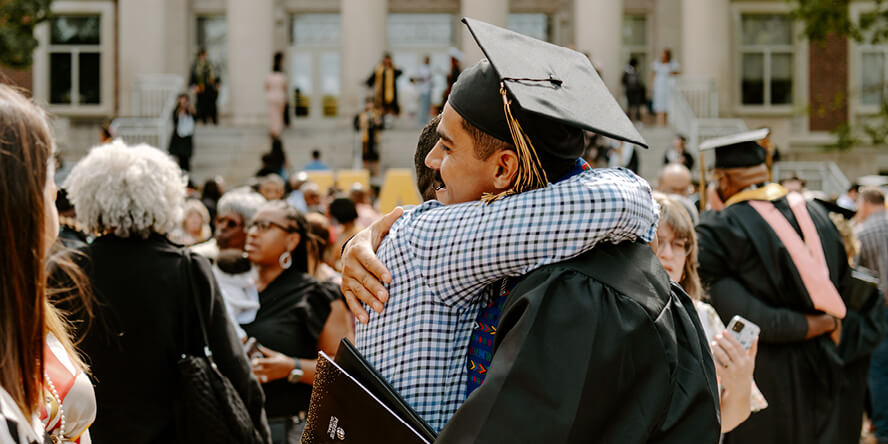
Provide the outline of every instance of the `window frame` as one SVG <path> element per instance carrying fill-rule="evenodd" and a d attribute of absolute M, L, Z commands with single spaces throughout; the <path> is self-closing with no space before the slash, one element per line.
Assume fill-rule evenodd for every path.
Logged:
<path fill-rule="evenodd" d="M 648 91 L 652 91 L 653 85 L 649 85 L 651 70 L 651 66 L 654 60 L 650 57 L 653 53 L 652 44 L 653 26 L 651 14 L 649 12 L 631 11 L 626 10 L 623 15 L 624 23 L 626 18 L 631 16 L 644 18 L 645 22 L 645 41 L 644 45 L 629 45 L 621 40 L 621 66 L 625 67 L 628 63 L 633 53 L 640 53 L 644 54 L 645 58 L 644 62 L 639 63 L 640 74 L 643 82 Z"/>
<path fill-rule="evenodd" d="M 792 42 L 777 53 L 789 53 L 793 56 L 792 67 L 792 101 L 788 104 L 771 104 L 770 89 L 770 55 L 765 62 L 766 76 L 765 88 L 766 96 L 765 104 L 746 104 L 742 103 L 743 55 L 747 48 L 761 48 L 770 47 L 765 45 L 755 46 L 745 46 L 742 41 L 743 15 L 789 15 L 791 11 L 791 5 L 782 2 L 776 3 L 753 3 L 747 2 L 732 4 L 733 25 L 733 42 L 732 46 L 734 54 L 733 60 L 731 88 L 734 99 L 734 112 L 739 115 L 754 116 L 794 116 L 800 105 L 808 103 L 808 40 L 800 37 L 802 30 L 801 25 L 790 19 L 792 30 Z"/>
<path fill-rule="evenodd" d="M 309 113 L 305 116 L 293 116 L 293 124 L 298 125 L 305 121 L 309 125 L 324 121 L 331 121 L 344 117 L 343 108 L 342 62 L 341 58 L 342 36 L 342 13 L 337 10 L 300 10 L 296 11 L 288 11 L 287 30 L 287 46 L 285 52 L 285 66 L 289 66 L 298 56 L 307 56 L 310 60 L 310 79 L 312 91 L 308 96 L 309 104 Z M 297 17 L 312 15 L 338 16 L 338 27 L 336 39 L 328 41 L 296 42 L 296 27 Z M 336 115 L 324 115 L 324 95 L 322 82 L 323 64 L 324 56 L 333 53 L 339 54 L 338 83 L 339 92 L 336 98 Z M 288 100 L 293 98 L 294 83 L 292 77 L 293 73 L 288 69 L 284 69 L 288 79 Z M 295 110 L 296 104 L 291 102 L 291 113 Z"/>
<path fill-rule="evenodd" d="M 85 1 L 57 0 L 52 3 L 51 9 L 52 15 L 98 15 L 100 19 L 99 45 L 52 45 L 50 38 L 50 22 L 40 23 L 35 29 L 35 37 L 38 41 L 38 45 L 34 52 L 33 77 L 33 94 L 35 99 L 44 104 L 50 113 L 65 116 L 105 116 L 113 114 L 115 99 L 115 88 L 117 80 L 114 71 L 116 61 L 115 46 L 116 37 L 114 33 L 115 19 L 115 4 L 108 1 Z M 78 55 L 82 52 L 99 52 L 100 100 L 98 104 L 56 104 L 50 103 L 50 53 L 68 53 L 72 55 L 72 81 L 71 90 L 79 94 Z"/>
<path fill-rule="evenodd" d="M 880 113 L 881 105 L 864 104 L 862 92 L 863 56 L 865 52 L 876 52 L 883 54 L 883 80 L 886 90 L 882 93 L 888 95 L 888 41 L 880 44 L 860 43 L 848 38 L 849 56 L 848 91 L 855 96 L 847 102 L 851 108 L 850 112 L 852 120 L 854 115 L 868 116 Z M 862 15 L 875 11 L 875 4 L 871 2 L 865 3 L 851 3 L 849 12 L 852 20 L 857 23 Z M 882 99 L 888 101 L 888 96 Z"/>

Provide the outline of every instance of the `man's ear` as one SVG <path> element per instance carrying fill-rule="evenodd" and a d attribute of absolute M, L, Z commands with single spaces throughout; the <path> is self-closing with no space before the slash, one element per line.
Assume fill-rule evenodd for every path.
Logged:
<path fill-rule="evenodd" d="M 494 166 L 496 168 L 494 176 L 493 185 L 498 189 L 506 190 L 511 187 L 518 172 L 519 160 L 515 151 L 506 149 L 502 149 L 493 155 L 495 163 Z"/>

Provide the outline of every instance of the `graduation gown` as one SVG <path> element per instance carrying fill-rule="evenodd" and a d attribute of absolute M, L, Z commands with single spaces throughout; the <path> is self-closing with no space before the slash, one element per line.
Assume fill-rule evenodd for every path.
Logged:
<path fill-rule="evenodd" d="M 845 361 L 856 361 L 875 347 L 870 313 L 861 313 L 850 305 L 843 323 L 842 351 L 825 335 L 806 340 L 807 328 L 806 314 L 821 314 L 813 305 L 787 250 L 766 221 L 746 201 L 731 205 L 720 212 L 704 212 L 698 225 L 700 275 L 709 292 L 712 304 L 726 324 L 736 313 L 759 325 L 761 330 L 754 378 L 770 407 L 756 413 L 726 436 L 724 443 L 858 443 L 862 408 L 848 415 L 839 407 L 841 396 L 858 396 L 861 390 L 845 373 Z M 841 238 L 825 211 L 818 204 L 808 203 L 807 207 L 819 235 L 832 282 L 845 299 L 850 270 Z M 785 196 L 772 202 L 801 236 L 801 232 Z M 858 435 L 851 442 L 840 438 L 841 423 L 855 418 Z"/>
<path fill-rule="evenodd" d="M 444 429 L 436 442 L 447 443 L 483 442 L 496 443 L 538 442 L 553 443 L 593 442 L 610 443 L 717 443 L 719 438 L 719 408 L 714 368 L 694 305 L 684 292 L 671 282 L 647 244 L 626 242 L 618 245 L 604 245 L 567 262 L 546 266 L 525 276 L 512 291 L 505 304 L 497 332 L 494 355 L 484 383 L 473 392 Z"/>

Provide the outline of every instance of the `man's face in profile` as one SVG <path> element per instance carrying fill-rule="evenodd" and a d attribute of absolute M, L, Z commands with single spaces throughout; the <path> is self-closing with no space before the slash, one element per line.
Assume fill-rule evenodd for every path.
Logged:
<path fill-rule="evenodd" d="M 484 193 L 496 191 L 493 182 L 496 171 L 496 156 L 491 156 L 487 159 L 478 159 L 473 138 L 463 127 L 463 118 L 447 103 L 436 131 L 440 139 L 426 158 L 425 164 L 437 172 L 440 182 L 435 191 L 436 198 L 445 205 L 479 200 Z"/>

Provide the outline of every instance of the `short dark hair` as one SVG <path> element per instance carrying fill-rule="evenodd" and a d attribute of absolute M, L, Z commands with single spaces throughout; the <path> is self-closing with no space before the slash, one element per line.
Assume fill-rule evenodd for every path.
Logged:
<path fill-rule="evenodd" d="M 414 156 L 415 169 L 417 182 L 417 187 L 424 201 L 435 200 L 434 180 L 437 172 L 425 165 L 425 159 L 437 143 L 439 139 L 437 132 L 437 127 L 441 119 L 440 114 L 433 118 L 422 130 L 419 139 Z"/>
<path fill-rule="evenodd" d="M 513 143 L 500 140 L 484 132 L 467 121 L 463 118 L 462 125 L 472 138 L 475 146 L 475 153 L 477 158 L 481 160 L 486 160 L 492 155 L 502 150 L 507 150 L 516 151 L 515 147 Z M 558 180 L 568 172 L 576 164 L 576 159 L 561 159 L 542 150 L 538 144 L 536 150 L 542 168 L 545 172 L 549 181 L 553 182 Z M 530 130 L 542 128 L 545 124 L 538 123 L 534 125 L 528 125 L 525 131 L 533 143 L 533 135 Z"/>
<path fill-rule="evenodd" d="M 484 132 L 463 118 L 462 123 L 463 129 L 468 132 L 474 143 L 476 157 L 480 160 L 486 160 L 492 155 L 501 150 L 508 149 L 514 150 L 513 144 L 496 138 Z"/>
<path fill-rule="evenodd" d="M 861 187 L 859 191 L 861 199 L 866 202 L 870 204 L 882 206 L 886 205 L 885 204 L 885 194 L 880 188 L 876 187 Z"/>
<path fill-rule="evenodd" d="M 278 72 L 282 71 L 283 53 L 279 51 L 274 53 L 273 60 L 273 71 Z"/>
<path fill-rule="evenodd" d="M 358 218 L 358 216 L 355 203 L 350 199 L 342 197 L 333 200 L 329 206 L 329 211 L 332 218 L 340 224 L 350 223 Z"/>
<path fill-rule="evenodd" d="M 311 155 L 313 159 L 320 159 L 321 155 L 320 151 L 318 150 L 312 150 Z"/>

